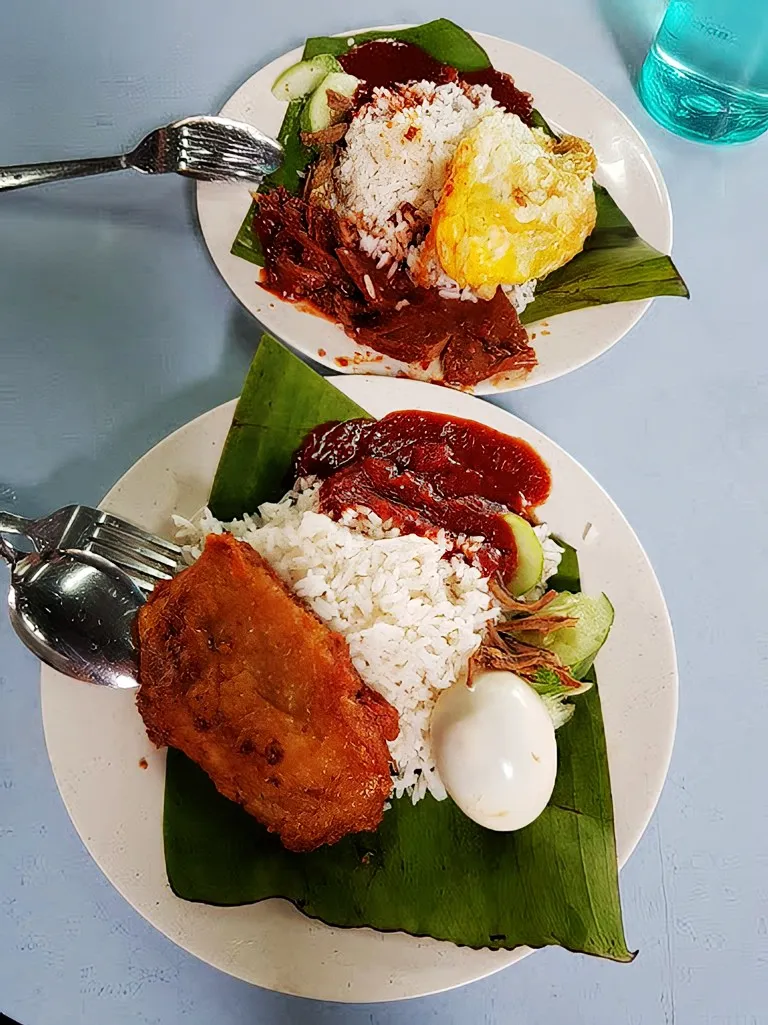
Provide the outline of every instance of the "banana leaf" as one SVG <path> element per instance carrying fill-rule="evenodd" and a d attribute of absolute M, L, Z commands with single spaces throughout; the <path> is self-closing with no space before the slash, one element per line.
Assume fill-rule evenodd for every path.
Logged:
<path fill-rule="evenodd" d="M 304 854 L 292 853 L 237 805 L 220 796 L 206 775 L 180 752 L 169 751 L 166 774 L 164 836 L 167 873 L 172 890 L 183 899 L 230 907 L 283 896 L 307 915 L 336 926 L 364 926 L 430 936 L 473 947 L 512 948 L 523 943 L 537 947 L 552 944 L 621 961 L 630 960 L 622 925 L 610 785 L 598 687 L 578 700 L 574 718 L 558 732 L 559 769 L 552 801 L 535 823 L 516 833 L 489 832 L 467 819 L 450 800 L 438 802 L 428 797 L 414 807 L 407 798 L 394 801 L 377 833 L 351 835 L 335 845 Z M 362 410 L 267 335 L 252 363 L 218 469 L 211 497 L 213 513 L 224 518 L 245 513 L 282 490 L 297 442 L 308 428 L 331 418 L 344 419 L 360 415 Z M 556 582 L 562 589 L 578 589 L 578 561 L 570 547 Z"/>
<path fill-rule="evenodd" d="M 597 223 L 583 250 L 567 264 L 538 283 L 535 300 L 526 309 L 521 319 L 528 325 L 564 312 L 611 303 L 645 299 L 663 295 L 689 297 L 688 289 L 670 257 L 644 242 L 605 188 L 596 185 Z M 473 71 L 491 66 L 485 51 L 467 32 L 445 18 L 422 25 L 396 31 L 360 33 L 354 37 L 356 44 L 382 37 L 396 38 L 419 45 L 433 57 L 462 71 Z M 299 124 L 303 100 L 290 103 L 278 137 L 286 149 L 284 166 L 264 181 L 263 189 L 283 185 L 292 193 L 298 193 L 303 183 L 302 175 L 314 156 L 313 151 L 303 146 L 299 136 Z M 261 266 L 264 260 L 252 226 L 256 206 L 253 202 L 232 245 L 232 253 Z M 307 40 L 303 56 L 308 59 L 321 53 L 341 54 L 348 49 L 347 37 L 314 37 Z M 549 132 L 549 126 L 538 111 L 534 111 L 534 123 Z"/>

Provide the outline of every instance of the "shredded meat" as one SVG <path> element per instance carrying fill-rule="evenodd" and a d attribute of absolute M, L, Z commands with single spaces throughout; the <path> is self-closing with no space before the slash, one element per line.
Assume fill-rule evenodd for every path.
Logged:
<path fill-rule="evenodd" d="M 499 670 L 508 670 L 518 675 L 532 674 L 544 664 L 537 654 L 514 652 L 502 647 L 483 645 L 472 658 L 472 664 L 474 671 L 479 668 Z"/>
<path fill-rule="evenodd" d="M 308 147 L 318 147 L 331 146 L 339 142 L 346 134 L 348 126 L 345 122 L 332 125 L 325 129 L 315 132 L 301 132 L 300 135 L 303 144 Z"/>
<path fill-rule="evenodd" d="M 357 231 L 328 208 L 327 197 L 331 184 L 332 156 L 322 155 L 305 188 L 305 198 L 294 197 L 281 187 L 260 196 L 253 224 L 265 257 L 264 286 L 286 300 L 310 304 L 315 310 L 339 323 L 355 341 L 393 358 L 427 368 L 433 360 L 440 360 L 443 380 L 450 385 L 468 387 L 501 372 L 528 372 L 537 361 L 517 314 L 500 289 L 490 301 L 466 302 L 440 297 L 438 290 L 418 288 L 403 269 L 382 269 L 356 248 Z"/>
<path fill-rule="evenodd" d="M 540 614 L 556 596 L 556 591 L 550 591 L 534 602 L 521 602 L 512 597 L 498 580 L 491 579 L 490 590 L 496 599 L 511 616 L 487 627 L 483 644 L 470 660 L 469 675 L 470 682 L 473 673 L 482 668 L 508 670 L 535 683 L 540 669 L 555 673 L 563 687 L 578 688 L 582 685 L 573 677 L 554 652 L 525 643 L 511 635 L 528 630 L 543 633 L 575 625 L 577 620 L 571 617 Z"/>
<path fill-rule="evenodd" d="M 303 197 L 308 204 L 310 209 L 314 206 L 328 209 L 333 193 L 334 193 L 332 173 L 335 162 L 335 154 L 333 148 L 327 148 L 320 153 L 317 159 L 310 167 L 303 189 Z"/>
<path fill-rule="evenodd" d="M 485 641 L 470 660 L 469 673 L 469 683 L 477 669 L 502 669 L 511 671 L 532 682 L 539 682 L 536 677 L 540 670 L 546 670 L 555 674 L 563 686 L 575 689 L 582 685 L 573 678 L 568 670 L 553 652 L 508 638 L 501 638 L 498 633 L 493 636 L 487 635 Z"/>
<path fill-rule="evenodd" d="M 540 615 L 558 594 L 552 589 L 534 602 L 519 601 L 510 595 L 498 579 L 491 579 L 490 584 L 490 591 L 502 607 L 515 618 L 506 618 L 495 626 L 498 633 L 516 633 L 528 630 L 543 633 L 576 625 L 576 618 L 555 614 Z"/>
<path fill-rule="evenodd" d="M 547 633 L 562 628 L 575 626 L 578 622 L 577 618 L 557 615 L 543 616 L 534 615 L 529 617 L 506 620 L 498 625 L 499 631 L 505 633 L 517 633 L 527 631 L 532 631 L 540 633 Z"/>
<path fill-rule="evenodd" d="M 311 205 L 279 188 L 260 196 L 254 223 L 265 257 L 265 271 L 264 286 L 283 298 L 296 302 L 310 302 L 315 309 L 346 327 L 351 326 L 356 316 L 364 315 L 367 307 L 359 290 L 337 259 L 335 252 L 343 242 L 339 229 L 339 219 L 329 210 L 315 204 Z M 297 272 L 297 268 L 308 268 L 320 275 L 309 280 Z"/>
<path fill-rule="evenodd" d="M 489 584 L 490 591 L 502 607 L 507 611 L 525 614 L 531 614 L 541 612 L 557 595 L 557 591 L 549 590 L 540 598 L 534 602 L 523 602 L 516 599 L 508 592 L 498 580 L 492 579 Z"/>
<path fill-rule="evenodd" d="M 348 97 L 334 90 L 326 89 L 326 100 L 329 108 L 335 117 L 346 114 L 354 109 L 357 105 L 357 101 L 355 96 Z"/>

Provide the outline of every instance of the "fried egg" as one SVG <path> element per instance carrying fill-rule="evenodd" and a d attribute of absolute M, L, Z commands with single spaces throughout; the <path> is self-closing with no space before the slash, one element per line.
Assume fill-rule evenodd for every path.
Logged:
<path fill-rule="evenodd" d="M 462 138 L 455 153 L 432 222 L 423 259 L 436 260 L 444 272 L 462 287 L 469 287 L 481 297 L 490 298 L 500 284 L 520 284 L 546 275 L 565 264 L 581 251 L 597 220 L 592 178 L 597 164 L 593 149 L 585 140 L 569 135 L 556 140 L 538 128 L 528 128 L 517 115 L 493 110 Z"/>

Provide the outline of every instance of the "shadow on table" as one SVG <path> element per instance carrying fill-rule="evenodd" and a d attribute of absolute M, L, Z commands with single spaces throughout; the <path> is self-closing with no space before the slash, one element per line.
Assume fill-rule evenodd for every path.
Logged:
<path fill-rule="evenodd" d="M 665 0 L 592 0 L 597 12 L 611 34 L 633 83 L 637 77 L 641 66 L 666 8 Z"/>

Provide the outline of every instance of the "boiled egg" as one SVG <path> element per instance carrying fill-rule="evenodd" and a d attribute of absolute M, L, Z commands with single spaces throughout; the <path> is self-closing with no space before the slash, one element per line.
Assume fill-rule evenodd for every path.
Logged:
<path fill-rule="evenodd" d="M 593 183 L 597 157 L 587 141 L 570 135 L 555 140 L 539 128 L 529 128 L 517 115 L 493 110 L 462 138 L 455 153 L 432 222 L 423 259 L 435 259 L 450 278 L 485 298 L 491 298 L 500 284 L 519 284 L 542 277 L 565 264 L 580 252 L 597 219 Z"/>
<path fill-rule="evenodd" d="M 457 684 L 442 692 L 436 703 L 431 719 L 431 738 L 435 764 L 447 792 L 458 806 L 470 819 L 491 830 L 508 831 L 520 829 L 535 820 L 545 808 L 553 791 L 557 768 L 557 752 L 554 727 L 543 701 L 530 685 L 511 672 L 494 670 L 475 673 L 471 686 Z"/>

